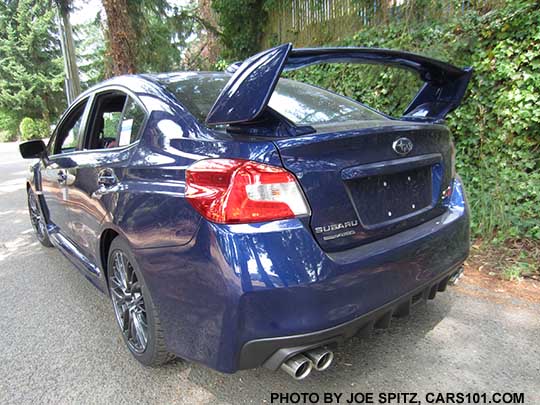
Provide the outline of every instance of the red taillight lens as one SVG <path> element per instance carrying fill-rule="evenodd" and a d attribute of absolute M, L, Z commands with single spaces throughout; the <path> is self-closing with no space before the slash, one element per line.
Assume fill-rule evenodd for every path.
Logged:
<path fill-rule="evenodd" d="M 307 204 L 294 176 L 283 168 L 268 165 L 251 161 L 234 159 L 207 159 L 196 162 L 186 170 L 186 198 L 200 214 L 211 221 L 219 223 L 248 223 L 291 218 L 301 215 L 309 215 L 309 209 Z"/>

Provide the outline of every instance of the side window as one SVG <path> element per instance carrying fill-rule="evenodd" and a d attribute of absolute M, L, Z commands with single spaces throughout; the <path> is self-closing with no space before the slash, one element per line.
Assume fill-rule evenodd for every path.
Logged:
<path fill-rule="evenodd" d="M 113 111 L 109 112 L 104 112 L 102 117 L 104 122 L 103 129 L 102 134 L 101 132 L 102 139 L 116 139 L 117 132 L 122 115 L 121 111 Z"/>
<path fill-rule="evenodd" d="M 87 100 L 78 105 L 62 123 L 58 128 L 52 152 L 54 154 L 71 152 L 77 149 L 80 140 L 83 135 L 84 129 L 82 126 L 82 122 Z"/>
<path fill-rule="evenodd" d="M 118 146 L 126 146 L 138 140 L 141 135 L 141 128 L 145 119 L 145 113 L 136 101 L 128 97 L 123 116 L 119 128 L 119 137 Z"/>
<path fill-rule="evenodd" d="M 136 102 L 126 95 L 118 91 L 113 91 L 97 96 L 93 109 L 91 121 L 91 125 L 88 138 L 84 141 L 86 149 L 105 149 L 129 145 L 138 139 L 140 130 L 145 118 L 145 112 Z"/>

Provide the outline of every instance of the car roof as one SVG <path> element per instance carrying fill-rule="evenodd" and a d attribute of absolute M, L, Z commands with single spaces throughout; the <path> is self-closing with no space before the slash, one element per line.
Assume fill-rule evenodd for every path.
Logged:
<path fill-rule="evenodd" d="M 166 84 L 180 80 L 187 79 L 191 77 L 217 77 L 232 76 L 226 72 L 218 71 L 181 71 L 179 72 L 168 72 L 148 74 L 142 74 L 139 76 L 161 83 Z"/>
<path fill-rule="evenodd" d="M 95 92 L 111 87 L 117 87 L 126 89 L 126 91 L 131 92 L 138 96 L 144 95 L 157 97 L 163 100 L 167 98 L 164 92 L 166 85 L 173 82 L 191 77 L 222 77 L 231 75 L 224 72 L 194 71 L 187 71 L 183 72 L 144 73 L 138 74 L 116 76 L 105 80 L 89 88 L 79 95 L 76 99 L 72 101 L 71 105 L 78 103 L 79 101 Z"/>

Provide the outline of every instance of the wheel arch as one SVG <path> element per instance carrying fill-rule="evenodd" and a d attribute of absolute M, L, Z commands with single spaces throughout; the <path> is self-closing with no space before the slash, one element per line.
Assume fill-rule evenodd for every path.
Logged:
<path fill-rule="evenodd" d="M 108 288 L 108 257 L 110 249 L 112 242 L 116 237 L 120 236 L 119 232 L 112 228 L 107 228 L 102 231 L 99 241 L 99 255 L 101 263 L 101 267 L 103 271 L 104 279 L 106 285 Z"/>
<path fill-rule="evenodd" d="M 47 224 L 50 224 L 50 219 L 48 207 L 46 203 L 45 199 L 40 188 L 38 188 L 29 178 L 26 182 L 26 189 L 27 193 L 30 192 L 34 193 L 37 199 L 38 206 L 44 219 Z"/>

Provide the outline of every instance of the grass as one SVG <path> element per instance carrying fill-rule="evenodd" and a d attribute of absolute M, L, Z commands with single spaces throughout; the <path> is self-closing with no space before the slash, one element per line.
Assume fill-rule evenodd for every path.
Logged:
<path fill-rule="evenodd" d="M 480 269 L 484 268 L 489 269 L 490 273 L 494 273 L 503 280 L 518 281 L 529 278 L 540 281 L 540 242 L 526 239 L 517 239 L 511 240 L 498 244 L 489 243 L 478 239 L 473 243 L 469 261 L 475 264 Z"/>
<path fill-rule="evenodd" d="M 532 274 L 532 267 L 529 263 L 525 262 L 518 262 L 506 268 L 501 271 L 501 278 L 511 281 L 517 281 L 521 280 L 524 276 L 528 276 Z"/>

